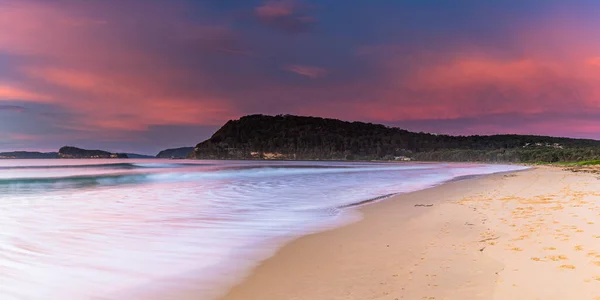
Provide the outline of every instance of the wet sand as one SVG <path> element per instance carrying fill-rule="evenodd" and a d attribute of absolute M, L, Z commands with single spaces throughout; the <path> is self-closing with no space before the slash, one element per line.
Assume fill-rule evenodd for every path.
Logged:
<path fill-rule="evenodd" d="M 265 261 L 244 281 L 229 291 L 223 300 L 272 299 L 493 299 L 600 299 L 600 180 L 593 174 L 571 172 L 549 167 L 508 174 L 500 174 L 449 183 L 431 189 L 394 196 L 384 201 L 360 207 L 364 219 L 344 227 L 303 237 L 285 246 L 274 256 Z M 193 294 L 188 295 L 170 299 L 194 299 Z"/>

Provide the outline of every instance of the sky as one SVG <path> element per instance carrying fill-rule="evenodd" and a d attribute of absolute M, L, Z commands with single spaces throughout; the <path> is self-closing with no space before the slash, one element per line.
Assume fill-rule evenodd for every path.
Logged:
<path fill-rule="evenodd" d="M 297 114 L 380 123 L 416 131 L 462 135 L 508 133 L 533 134 L 600 139 L 600 40 L 598 36 L 600 5 L 599 1 L 509 0 L 394 0 L 169 0 L 0 0 L 0 151 L 25 150 L 55 151 L 65 145 L 124 152 L 154 154 L 165 148 L 192 146 L 208 137 L 225 122 L 249 114 Z"/>

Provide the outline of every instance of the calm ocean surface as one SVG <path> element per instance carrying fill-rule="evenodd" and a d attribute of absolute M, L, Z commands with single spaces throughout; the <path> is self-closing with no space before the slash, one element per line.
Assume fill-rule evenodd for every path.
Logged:
<path fill-rule="evenodd" d="M 136 290 L 185 288 L 192 278 L 201 299 L 210 298 L 218 284 L 234 280 L 261 260 L 273 254 L 284 242 L 301 235 L 349 222 L 360 217 L 355 211 L 342 207 L 384 195 L 427 188 L 461 176 L 486 174 L 521 169 L 525 167 L 497 165 L 385 163 L 214 161 L 161 160 L 0 160 L 0 300 L 57 299 L 135 299 Z"/>

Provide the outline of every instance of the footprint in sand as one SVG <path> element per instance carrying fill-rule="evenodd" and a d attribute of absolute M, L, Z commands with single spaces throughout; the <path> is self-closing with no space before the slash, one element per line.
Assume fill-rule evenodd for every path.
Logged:
<path fill-rule="evenodd" d="M 558 268 L 565 269 L 575 269 L 575 266 L 571 265 L 562 265 Z"/>
<path fill-rule="evenodd" d="M 568 257 L 564 255 L 560 255 L 556 256 L 547 256 L 544 258 L 554 261 L 568 260 Z"/>

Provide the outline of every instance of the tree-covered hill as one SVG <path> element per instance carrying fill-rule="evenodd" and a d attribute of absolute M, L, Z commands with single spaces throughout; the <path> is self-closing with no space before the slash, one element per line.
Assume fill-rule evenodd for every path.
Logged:
<path fill-rule="evenodd" d="M 387 126 L 360 122 L 348 122 L 332 119 L 286 115 L 271 116 L 261 115 L 249 115 L 236 120 L 230 120 L 209 139 L 197 145 L 190 157 L 200 159 L 283 159 L 314 160 L 397 159 L 404 156 L 419 160 L 447 161 L 549 162 L 600 159 L 600 140 L 580 139 L 527 135 L 459 136 L 439 135 L 412 132 Z"/>
<path fill-rule="evenodd" d="M 59 149 L 58 156 L 61 158 L 129 158 L 126 154 L 115 153 L 111 153 L 106 151 L 100 150 L 90 150 L 82 149 L 70 146 L 66 146 Z"/>

